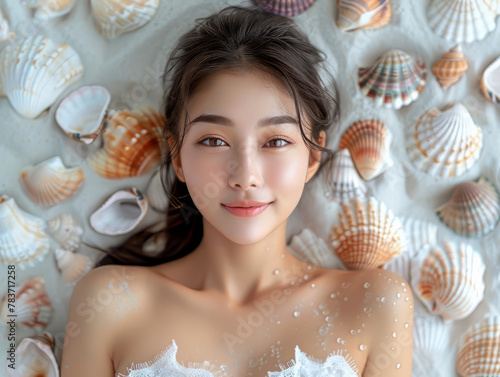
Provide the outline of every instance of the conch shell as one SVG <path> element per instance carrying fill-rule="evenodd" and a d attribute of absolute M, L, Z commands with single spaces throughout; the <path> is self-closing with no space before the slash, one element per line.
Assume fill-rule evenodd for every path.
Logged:
<path fill-rule="evenodd" d="M 442 55 L 441 59 L 436 62 L 433 66 L 432 71 L 437 78 L 441 86 L 445 89 L 459 81 L 468 68 L 468 64 L 464 56 L 462 49 L 460 45 L 457 45 L 446 53 Z"/>

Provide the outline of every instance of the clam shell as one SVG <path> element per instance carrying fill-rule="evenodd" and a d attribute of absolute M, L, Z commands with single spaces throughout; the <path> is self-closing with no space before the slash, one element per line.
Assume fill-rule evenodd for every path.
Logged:
<path fill-rule="evenodd" d="M 380 268 L 393 258 L 402 253 L 405 242 L 404 230 L 400 221 L 384 203 L 377 201 L 374 197 L 370 197 L 366 200 L 353 199 L 347 203 L 342 203 L 343 211 L 339 213 L 340 225 L 334 226 L 332 231 L 329 235 L 329 245 L 339 257 L 344 265 L 350 270 L 366 268 Z"/>
<path fill-rule="evenodd" d="M 438 226 L 433 223 L 414 218 L 401 218 L 401 220 L 405 229 L 406 241 L 406 249 L 408 249 L 410 256 L 413 257 L 421 253 L 426 253 L 429 247 L 437 244 Z"/>
<path fill-rule="evenodd" d="M 457 350 L 456 365 L 458 374 L 463 377 L 490 376 L 496 376 L 500 375 L 500 316 L 491 316 L 486 317 L 482 320 L 474 325 L 462 335 L 458 343 Z"/>
<path fill-rule="evenodd" d="M 79 55 L 70 45 L 59 46 L 49 38 L 39 35 L 29 37 L 21 41 L 5 47 L 0 56 L 0 80 L 3 86 L 3 91 L 16 111 L 21 115 L 29 119 L 35 118 L 54 103 L 59 95 L 69 87 L 81 79 L 83 75 L 83 67 Z"/>
<path fill-rule="evenodd" d="M 69 136 L 78 141 L 88 144 L 92 143 L 98 136 L 104 123 L 106 112 L 111 99 L 110 94 L 107 88 L 97 85 L 91 86 L 83 86 L 73 91 L 61 101 L 56 111 L 55 116 L 56 121 L 60 128 Z"/>
<path fill-rule="evenodd" d="M 27 192 L 33 201 L 42 206 L 51 206 L 64 201 L 75 194 L 84 179 L 84 174 L 82 168 L 67 169 L 59 156 L 55 156 L 33 167 L 26 168 L 21 171 L 21 177 Z"/>
<path fill-rule="evenodd" d="M 160 163 L 161 154 L 160 135 L 165 118 L 158 112 L 148 107 L 132 111 L 125 110 L 112 112 L 108 117 L 108 123 L 102 134 L 104 146 L 88 158 L 89 166 L 100 175 L 106 178 L 115 179 L 143 175 Z"/>
<path fill-rule="evenodd" d="M 74 253 L 68 250 L 60 249 L 55 250 L 56 263 L 59 269 L 61 270 L 63 279 L 71 285 L 75 285 L 78 281 L 94 267 L 94 262 L 88 257 L 78 253 Z"/>
<path fill-rule="evenodd" d="M 24 325 L 37 331 L 43 330 L 52 319 L 53 309 L 45 288 L 45 279 L 41 275 L 31 277 L 20 285 L 16 291 L 14 314 L 16 315 L 16 322 Z M 0 313 L 1 320 L 6 324 L 11 318 L 7 316 L 12 313 L 8 304 L 8 294 L 3 297 Z"/>
<path fill-rule="evenodd" d="M 70 251 L 75 251 L 79 247 L 82 234 L 83 234 L 83 229 L 76 220 L 71 215 L 67 214 L 63 214 L 48 221 L 48 228 L 50 233 L 53 237 L 59 244 L 63 248 Z"/>
<path fill-rule="evenodd" d="M 372 66 L 365 68 L 358 68 L 358 74 L 359 78 L 358 83 L 362 94 L 374 100 L 377 107 L 384 106 L 390 108 L 399 109 L 404 105 L 408 105 L 412 102 L 417 99 L 426 82 L 426 68 L 425 64 L 419 60 L 415 61 L 412 57 L 402 50 L 392 49 L 381 56 Z"/>
<path fill-rule="evenodd" d="M 7 377 L 59 377 L 59 366 L 54 351 L 55 342 L 53 337 L 49 332 L 44 332 L 36 336 L 23 338 L 15 350 L 16 360 L 16 369 L 6 367 Z"/>
<path fill-rule="evenodd" d="M 473 312 L 484 296 L 485 286 L 483 280 L 485 266 L 480 254 L 469 245 L 462 242 L 459 243 L 444 241 L 444 250 L 438 246 L 432 246 L 426 258 L 421 258 L 419 263 L 412 263 L 412 283 L 414 291 L 431 313 L 440 314 L 445 320 L 458 320 L 466 317 Z"/>
<path fill-rule="evenodd" d="M 313 5 L 316 0 L 252 0 L 256 5 L 272 13 L 288 17 L 294 17 L 306 11 Z"/>
<path fill-rule="evenodd" d="M 491 102 L 500 105 L 500 56 L 495 61 L 486 68 L 482 76 L 481 83 L 481 89 L 485 97 Z"/>
<path fill-rule="evenodd" d="M 44 21 L 56 18 L 61 17 L 68 14 L 74 7 L 76 3 L 76 0 L 31 0 L 30 7 L 36 9 L 34 17 L 40 21 Z"/>
<path fill-rule="evenodd" d="M 368 28 L 379 28 L 385 26 L 390 22 L 392 15 L 390 0 L 337 0 L 338 8 L 338 13 L 337 24 L 339 28 L 345 31 L 349 31 Z"/>
<path fill-rule="evenodd" d="M 148 199 L 137 189 L 131 186 L 131 188 L 117 191 L 110 196 L 106 200 L 90 217 L 90 224 L 96 232 L 107 235 L 118 235 L 125 234 L 133 230 L 142 220 L 146 214 L 148 206 Z"/>
<path fill-rule="evenodd" d="M 162 186 L 160 170 L 157 170 L 153 175 L 150 180 L 147 187 L 146 191 L 146 195 L 148 199 L 150 206 L 154 209 L 160 212 L 166 212 L 168 205 L 168 198 L 166 193 Z"/>
<path fill-rule="evenodd" d="M 366 180 L 370 180 L 380 175 L 394 164 L 390 156 L 389 151 L 392 135 L 383 122 L 375 120 L 361 120 L 352 124 L 344 133 L 339 143 L 339 149 L 348 148 L 358 171 L 362 178 Z"/>
<path fill-rule="evenodd" d="M 349 149 L 345 148 L 336 152 L 333 158 L 332 165 L 332 169 L 328 172 L 329 176 L 328 180 L 332 196 L 331 198 L 338 201 L 348 200 L 354 198 L 366 197 L 367 188 L 366 184 L 359 175 L 354 165 Z"/>
<path fill-rule="evenodd" d="M 0 199 L 0 256 L 2 261 L 6 264 L 15 264 L 23 270 L 28 266 L 33 267 L 37 263 L 43 260 L 49 249 L 49 240 L 44 230 L 45 226 L 43 220 L 36 217 L 21 210 L 14 199 L 4 195 Z"/>
<path fill-rule="evenodd" d="M 479 158 L 483 143 L 483 137 L 481 128 L 475 125 L 467 109 L 462 105 L 458 103 L 448 105 L 441 111 L 435 108 L 428 109 L 419 119 L 413 128 L 408 131 L 406 148 L 409 158 L 416 167 L 433 176 L 445 178 L 459 176 L 469 170 Z"/>
<path fill-rule="evenodd" d="M 124 33 L 135 30 L 145 25 L 153 18 L 157 11 L 159 0 L 128 0 L 124 1 L 108 0 L 91 0 L 92 10 L 96 21 L 96 25 L 100 33 L 110 39 L 115 38 Z"/>
<path fill-rule="evenodd" d="M 500 204 L 499 195 L 494 186 L 481 176 L 477 182 L 469 181 L 460 183 L 456 188 L 450 200 L 438 208 L 437 213 L 441 220 L 449 227 L 458 234 L 470 237 L 481 237 L 491 232 L 495 227 L 500 217 Z"/>
<path fill-rule="evenodd" d="M 325 241 L 317 236 L 313 231 L 308 228 L 304 228 L 298 235 L 294 235 L 287 247 L 294 256 L 303 261 L 324 268 L 332 268 L 345 270 L 346 269 L 340 260 L 329 248 Z"/>
<path fill-rule="evenodd" d="M 432 67 L 432 71 L 437 78 L 441 86 L 445 89 L 457 82 L 468 69 L 468 64 L 465 58 L 460 45 L 457 45 L 443 55 Z"/>
<path fill-rule="evenodd" d="M 471 42 L 482 40 L 487 34 L 495 29 L 495 20 L 498 6 L 494 6 L 495 0 L 432 0 L 427 12 L 429 25 L 437 34 L 454 43 Z"/>

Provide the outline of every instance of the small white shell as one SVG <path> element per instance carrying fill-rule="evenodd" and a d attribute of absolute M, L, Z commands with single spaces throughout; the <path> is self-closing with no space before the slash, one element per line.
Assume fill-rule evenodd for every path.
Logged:
<path fill-rule="evenodd" d="M 168 199 L 167 195 L 164 190 L 161 181 L 161 176 L 159 168 L 151 178 L 146 190 L 146 195 L 150 204 L 152 208 L 160 212 L 166 212 L 168 205 Z"/>
<path fill-rule="evenodd" d="M 29 119 L 35 118 L 54 103 L 59 95 L 69 87 L 81 79 L 83 75 L 83 65 L 77 52 L 69 45 L 59 46 L 49 38 L 39 35 L 29 37 L 17 43 L 5 47 L 0 55 L 0 80 L 3 86 L 3 91 L 16 111 L 21 115 Z"/>
<path fill-rule="evenodd" d="M 73 91 L 60 102 L 56 111 L 55 116 L 56 121 L 60 128 L 69 136 L 78 141 L 88 144 L 92 143 L 98 136 L 104 123 L 107 109 L 111 98 L 109 91 L 104 87 L 97 85 L 91 86 L 83 86 Z"/>
<path fill-rule="evenodd" d="M 36 9 L 35 15 L 34 15 L 37 20 L 44 21 L 67 15 L 74 7 L 77 1 L 73 0 L 31 0 L 30 7 Z"/>
<path fill-rule="evenodd" d="M 78 253 L 74 253 L 68 250 L 60 249 L 56 249 L 55 252 L 56 262 L 59 269 L 61 270 L 63 279 L 71 285 L 75 285 L 78 281 L 94 267 L 94 263 L 91 259 L 84 255 Z"/>
<path fill-rule="evenodd" d="M 9 24 L 7 19 L 4 15 L 2 11 L 2 9 L 0 9 L 0 42 L 5 43 L 9 40 L 14 39 L 14 33 L 10 31 Z M 1 91 L 1 82 L 0 84 L 0 93 Z M 0 51 L 2 47 L 0 43 Z"/>
<path fill-rule="evenodd" d="M 110 235 L 118 235 L 125 234 L 133 230 L 142 220 L 146 214 L 148 206 L 148 200 L 136 187 L 117 191 L 110 196 L 90 217 L 90 224 L 94 230 L 101 234 Z"/>
<path fill-rule="evenodd" d="M 67 214 L 63 214 L 48 221 L 48 228 L 50 233 L 53 237 L 59 244 L 63 248 L 70 251 L 74 251 L 78 248 L 80 244 L 80 240 L 83 233 L 83 229 L 75 219 L 71 215 Z"/>
<path fill-rule="evenodd" d="M 412 259 L 409 250 L 405 247 L 401 253 L 401 254 L 397 255 L 384 264 L 383 268 L 393 272 L 404 278 L 406 281 L 410 281 L 411 277 L 411 263 Z"/>
<path fill-rule="evenodd" d="M 288 245 L 290 251 L 294 256 L 303 261 L 320 267 L 345 270 L 346 269 L 338 257 L 333 253 L 324 240 L 319 237 L 312 231 L 308 228 L 304 228 L 298 235 L 294 235 Z"/>
<path fill-rule="evenodd" d="M 25 168 L 21 172 L 21 177 L 27 192 L 33 201 L 42 206 L 51 206 L 66 200 L 75 194 L 84 179 L 84 174 L 82 168 L 67 169 L 58 155 L 40 163 L 34 167 Z"/>
<path fill-rule="evenodd" d="M 354 198 L 360 198 L 366 196 L 367 190 L 366 184 L 357 171 L 353 162 L 349 149 L 345 148 L 336 152 L 333 158 L 331 171 L 329 173 L 329 179 L 328 179 L 332 194 L 331 198 L 340 202 Z"/>
<path fill-rule="evenodd" d="M 486 68 L 482 76 L 481 83 L 481 89 L 485 97 L 491 102 L 500 105 L 500 57 L 499 57 Z"/>
<path fill-rule="evenodd" d="M 409 251 L 411 257 L 418 255 L 420 251 L 428 252 L 427 248 L 438 243 L 437 242 L 438 226 L 433 223 L 414 218 L 401 218 L 405 231 L 407 243 L 406 247 Z"/>
<path fill-rule="evenodd" d="M 415 313 L 414 318 L 414 353 L 421 362 L 425 362 L 429 365 L 432 365 L 442 358 L 447 350 L 450 334 L 450 329 L 449 322 L 444 322 L 440 316 L 430 315 L 426 315 L 422 313 Z"/>
<path fill-rule="evenodd" d="M 6 264 L 15 264 L 23 270 L 28 266 L 32 267 L 38 262 L 42 262 L 49 249 L 49 240 L 45 232 L 45 225 L 42 219 L 36 217 L 21 210 L 14 199 L 4 195 L 0 199 L 0 256 L 2 261 Z"/>

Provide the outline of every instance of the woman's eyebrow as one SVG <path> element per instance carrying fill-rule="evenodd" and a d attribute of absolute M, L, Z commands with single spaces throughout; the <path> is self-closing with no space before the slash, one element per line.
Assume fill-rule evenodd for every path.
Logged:
<path fill-rule="evenodd" d="M 258 126 L 259 128 L 264 127 L 274 126 L 281 125 L 292 125 L 294 128 L 299 126 L 298 122 L 296 118 L 289 115 L 282 115 L 276 116 L 263 118 L 259 121 Z M 228 118 L 219 115 L 207 114 L 202 114 L 189 123 L 189 127 L 194 124 L 203 122 L 206 123 L 212 123 L 230 127 L 234 126 L 234 123 Z"/>

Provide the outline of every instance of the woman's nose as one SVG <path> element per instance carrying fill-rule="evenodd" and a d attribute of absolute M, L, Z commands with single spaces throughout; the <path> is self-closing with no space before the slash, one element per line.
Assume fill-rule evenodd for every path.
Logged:
<path fill-rule="evenodd" d="M 248 146 L 242 146 L 235 151 L 234 156 L 234 164 L 230 164 L 235 167 L 229 173 L 228 184 L 234 188 L 246 190 L 250 187 L 260 187 L 263 181 L 261 173 L 260 160 L 255 147 L 247 145 Z"/>

